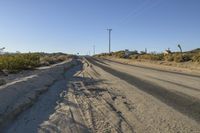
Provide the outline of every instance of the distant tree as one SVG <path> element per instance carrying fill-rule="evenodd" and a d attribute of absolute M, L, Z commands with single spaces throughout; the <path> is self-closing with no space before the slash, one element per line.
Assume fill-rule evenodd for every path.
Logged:
<path fill-rule="evenodd" d="M 182 53 L 182 49 L 180 44 L 176 45 L 179 47 L 181 53 Z"/>

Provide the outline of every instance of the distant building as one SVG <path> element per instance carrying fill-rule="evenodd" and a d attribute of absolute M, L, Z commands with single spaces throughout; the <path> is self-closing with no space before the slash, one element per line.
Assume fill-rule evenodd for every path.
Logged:
<path fill-rule="evenodd" d="M 163 52 L 165 54 L 163 55 L 167 55 L 171 53 L 172 53 L 170 49 L 169 48 Z"/>

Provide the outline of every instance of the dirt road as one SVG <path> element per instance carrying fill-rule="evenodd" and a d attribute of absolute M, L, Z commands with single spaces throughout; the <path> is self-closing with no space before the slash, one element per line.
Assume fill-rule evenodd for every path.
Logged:
<path fill-rule="evenodd" d="M 56 132 L 60 133 L 73 132 L 96 132 L 101 133 L 106 132 L 117 133 L 131 133 L 135 132 L 140 133 L 178 133 L 199 133 L 200 129 L 199 125 L 200 121 L 200 76 L 160 70 L 121 64 L 114 62 L 92 58 L 82 58 L 83 67 L 79 66 L 70 73 L 72 74 L 66 75 L 66 80 L 58 81 L 51 87 L 47 93 L 43 94 L 38 101 L 28 110 L 23 113 L 12 123 L 6 128 L 4 132 L 9 133 L 18 133 L 27 132 L 31 133 L 38 132 L 43 133 Z"/>

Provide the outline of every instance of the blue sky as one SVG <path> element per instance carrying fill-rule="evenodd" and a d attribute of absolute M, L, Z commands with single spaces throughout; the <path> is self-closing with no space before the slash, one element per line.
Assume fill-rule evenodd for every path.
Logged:
<path fill-rule="evenodd" d="M 178 50 L 177 45 L 178 43 L 182 44 L 183 50 L 189 50 L 200 47 L 200 0 L 0 0 L 0 47 L 6 47 L 6 51 L 16 51 L 27 52 L 31 51 L 48 52 L 63 52 L 75 54 L 76 53 L 85 54 L 90 51 L 92 54 L 92 48 L 95 44 L 97 53 L 106 52 L 108 51 L 108 35 L 107 28 L 112 28 L 112 51 L 127 49 L 140 51 L 146 48 L 149 51 L 156 51 L 158 52 L 168 48 L 174 50 Z"/>

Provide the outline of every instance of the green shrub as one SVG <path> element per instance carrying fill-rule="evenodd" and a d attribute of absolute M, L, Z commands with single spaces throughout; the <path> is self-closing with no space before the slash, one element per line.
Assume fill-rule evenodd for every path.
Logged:
<path fill-rule="evenodd" d="M 31 69 L 36 67 L 39 66 L 40 62 L 40 56 L 37 54 L 33 54 L 30 53 L 26 54 L 21 54 L 5 55 L 1 55 L 0 58 L 0 70 L 4 70 L 4 69 L 9 71 L 11 72 L 27 69 Z"/>
<path fill-rule="evenodd" d="M 0 55 L 0 71 L 2 70 L 6 70 L 10 72 L 17 72 L 21 70 L 32 69 L 39 66 L 44 66 L 53 64 L 66 60 L 68 58 L 70 58 L 70 56 L 62 53 L 55 53 L 51 54 L 43 53 L 27 53 L 25 54 L 14 54 Z"/>

